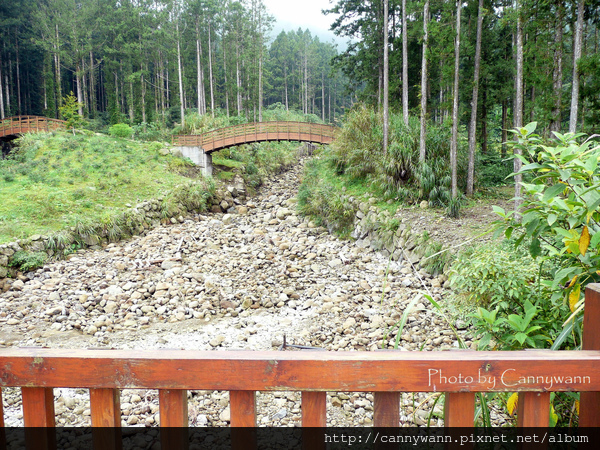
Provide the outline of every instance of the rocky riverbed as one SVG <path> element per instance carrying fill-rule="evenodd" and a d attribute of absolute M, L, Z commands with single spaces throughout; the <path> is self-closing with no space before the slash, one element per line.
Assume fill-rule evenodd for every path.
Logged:
<path fill-rule="evenodd" d="M 372 350 L 395 347 L 395 328 L 408 304 L 426 288 L 439 301 L 448 293 L 443 287 L 446 278 L 415 271 L 408 262 L 399 263 L 335 237 L 296 213 L 296 194 L 303 167 L 301 163 L 264 184 L 257 196 L 226 214 L 207 214 L 187 218 L 181 223 L 156 228 L 141 236 L 97 250 L 84 250 L 15 280 L 6 281 L 0 299 L 0 346 L 44 346 L 58 348 L 189 349 L 218 351 L 228 349 L 275 350 L 281 347 L 285 335 L 287 343 L 321 348 L 331 351 Z M 458 347 L 455 336 L 426 300 L 418 300 L 399 340 L 399 349 L 431 351 Z M 370 425 L 373 418 L 373 395 L 361 393 L 330 393 L 328 400 L 328 423 L 332 426 Z M 300 393 L 258 393 L 258 425 L 289 426 L 300 424 Z M 190 425 L 226 426 L 229 420 L 228 392 L 190 391 L 189 396 Z M 154 426 L 159 423 L 157 391 L 124 390 L 121 396 L 122 424 Z M 73 426 L 90 425 L 89 397 L 86 390 L 55 389 L 57 424 Z M 402 424 L 425 426 L 437 395 L 402 394 Z M 6 425 L 22 424 L 19 390 L 3 389 Z M 441 406 L 437 405 L 430 425 L 441 425 Z"/>

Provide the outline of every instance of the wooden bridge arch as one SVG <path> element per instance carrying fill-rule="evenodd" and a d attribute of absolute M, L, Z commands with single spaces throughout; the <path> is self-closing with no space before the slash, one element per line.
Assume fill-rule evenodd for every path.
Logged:
<path fill-rule="evenodd" d="M 47 132 L 65 128 L 65 121 L 56 119 L 38 116 L 13 116 L 0 120 L 0 138 L 7 138 L 16 137 L 25 133 L 46 131 Z"/>
<path fill-rule="evenodd" d="M 173 137 L 172 143 L 177 146 L 184 147 L 201 147 L 205 153 L 209 153 L 233 146 L 257 142 L 274 141 L 288 141 L 309 142 L 323 144 L 330 144 L 335 140 L 338 128 L 330 125 L 301 122 L 281 121 L 248 123 L 217 129 L 201 135 L 178 135 Z"/>

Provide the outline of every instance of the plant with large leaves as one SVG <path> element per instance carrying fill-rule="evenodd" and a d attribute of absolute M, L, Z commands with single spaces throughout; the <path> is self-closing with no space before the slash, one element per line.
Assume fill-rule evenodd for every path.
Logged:
<path fill-rule="evenodd" d="M 519 211 L 506 212 L 497 206 L 493 209 L 503 218 L 499 223 L 507 238 L 515 238 L 518 246 L 528 242 L 531 257 L 551 261 L 554 267 L 552 280 L 548 282 L 552 293 L 551 302 L 557 301 L 562 297 L 570 310 L 570 315 L 566 318 L 563 331 L 554 342 L 552 349 L 559 349 L 571 335 L 573 346 L 580 345 L 582 311 L 584 307 L 583 291 L 587 283 L 600 281 L 600 146 L 593 137 L 583 140 L 584 134 L 562 134 L 555 132 L 556 141 L 546 145 L 535 132 L 535 122 L 513 131 L 517 140 L 511 144 L 521 149 L 523 154 L 518 156 L 525 163 L 519 173 L 528 181 L 521 183 L 525 194 L 522 207 Z"/>

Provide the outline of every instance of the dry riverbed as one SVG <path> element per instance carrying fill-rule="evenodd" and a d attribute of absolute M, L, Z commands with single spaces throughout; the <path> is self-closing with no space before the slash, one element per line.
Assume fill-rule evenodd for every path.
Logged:
<path fill-rule="evenodd" d="M 427 286 L 438 301 L 447 295 L 444 276 L 433 278 L 424 271 L 417 274 L 409 265 L 392 262 L 373 252 L 338 239 L 297 214 L 294 201 L 303 168 L 302 163 L 266 183 L 258 195 L 230 214 L 210 214 L 187 218 L 183 223 L 156 228 L 144 235 L 94 251 L 79 251 L 67 260 L 52 263 L 15 281 L 9 281 L 0 297 L 0 346 L 45 346 L 53 348 L 186 349 L 222 351 L 226 349 L 277 350 L 286 335 L 287 343 L 318 347 L 331 351 L 375 350 L 379 348 L 393 348 L 396 336 L 393 326 L 398 323 L 406 306 Z M 418 301 L 399 340 L 400 350 L 431 351 L 458 347 L 455 336 L 426 300 Z M 330 393 L 328 400 L 328 424 L 332 426 L 356 426 L 373 424 L 373 395 L 361 393 Z M 300 424 L 300 394 L 296 392 L 258 393 L 258 425 L 291 426 Z M 229 421 L 228 392 L 192 391 L 188 393 L 190 426 L 227 426 Z M 159 423 L 157 391 L 124 390 L 121 395 L 122 425 L 153 426 Z M 90 424 L 89 396 L 86 390 L 55 389 L 57 424 L 76 427 Z M 407 426 L 426 424 L 437 394 L 433 395 L 402 393 L 401 421 Z M 3 394 L 6 426 L 22 425 L 19 390 L 5 387 Z M 431 425 L 442 425 L 442 408 L 438 402 Z"/>

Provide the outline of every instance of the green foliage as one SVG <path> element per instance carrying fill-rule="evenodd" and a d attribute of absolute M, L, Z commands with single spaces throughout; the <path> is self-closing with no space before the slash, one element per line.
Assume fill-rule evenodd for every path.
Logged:
<path fill-rule="evenodd" d="M 163 199 L 161 206 L 163 217 L 172 217 L 190 211 L 197 211 L 199 212 L 206 211 L 208 202 L 214 194 L 215 190 L 215 185 L 212 179 L 206 178 L 199 181 L 186 183 L 175 188 Z"/>
<path fill-rule="evenodd" d="M 589 139 L 579 144 L 582 135 L 554 133 L 557 140 L 545 144 L 534 132 L 537 124 L 532 123 L 513 132 L 518 140 L 513 145 L 524 151 L 521 157 L 524 165 L 520 173 L 531 182 L 522 183 L 525 194 L 522 208 L 518 213 L 514 211 L 508 213 L 500 208 L 494 208 L 502 219 L 499 223 L 499 228 L 506 236 L 516 240 L 516 245 L 526 246 L 532 257 L 549 262 L 554 268 L 551 280 L 548 284 L 553 302 L 562 300 L 572 314 L 568 317 L 570 321 L 584 310 L 583 294 L 586 284 L 600 280 L 600 180 L 600 144 Z"/>
<path fill-rule="evenodd" d="M 479 153 L 476 160 L 478 177 L 477 182 L 478 185 L 484 187 L 489 187 L 501 185 L 508 183 L 507 179 L 513 171 L 513 163 L 512 158 L 503 160 L 498 152 L 493 151 L 485 154 Z"/>
<path fill-rule="evenodd" d="M 542 334 L 543 327 L 547 326 L 547 322 L 534 319 L 538 314 L 540 308 L 525 300 L 521 314 L 509 314 L 505 317 L 498 317 L 499 311 L 499 306 L 492 310 L 488 310 L 482 307 L 477 308 L 477 312 L 471 315 L 473 325 L 479 335 L 478 349 L 482 350 L 489 349 L 514 350 L 526 348 L 542 348 L 549 341 L 548 337 Z"/>
<path fill-rule="evenodd" d="M 66 96 L 63 100 L 63 105 L 59 109 L 62 119 L 66 121 L 66 128 L 69 129 L 81 128 L 83 124 L 83 117 L 79 115 L 78 111 L 82 106 L 82 104 L 78 102 L 72 91 L 70 94 Z"/>
<path fill-rule="evenodd" d="M 133 128 L 128 125 L 123 123 L 121 123 L 112 125 L 109 129 L 109 134 L 114 137 L 123 138 L 130 138 L 134 132 Z"/>
<path fill-rule="evenodd" d="M 535 302 L 543 297 L 546 292 L 536 290 L 540 283 L 538 278 L 539 266 L 529 255 L 514 249 L 508 242 L 507 244 L 487 244 L 462 251 L 457 257 L 450 271 L 450 280 L 452 287 L 458 295 L 468 303 L 481 306 L 497 306 L 503 311 L 510 310 L 514 305 L 521 304 L 526 300 Z"/>
<path fill-rule="evenodd" d="M 46 262 L 48 258 L 47 254 L 44 252 L 29 252 L 21 250 L 15 253 L 11 258 L 9 264 L 10 267 L 13 267 L 21 271 L 26 272 L 34 270 L 43 266 Z"/>
<path fill-rule="evenodd" d="M 453 254 L 448 251 L 442 251 L 444 246 L 440 243 L 429 239 L 425 243 L 425 249 L 421 251 L 423 258 L 420 263 L 421 267 L 425 269 L 429 273 L 435 276 L 445 272 L 450 266 L 450 264 L 455 260 Z"/>
<path fill-rule="evenodd" d="M 549 302 L 548 285 L 552 268 L 544 270 L 540 263 L 509 242 L 499 244 L 493 243 L 465 250 L 459 254 L 450 271 L 450 282 L 458 297 L 468 308 L 475 306 L 477 311 L 470 315 L 472 322 L 472 333 L 478 340 L 478 348 L 504 350 L 511 349 L 548 347 L 561 331 L 559 319 L 564 312 L 564 306 L 559 302 Z"/>
<path fill-rule="evenodd" d="M 333 146 L 335 161 L 338 173 L 344 173 L 355 179 L 363 179 L 375 184 L 385 198 L 399 199 L 405 201 L 415 201 L 426 200 L 436 206 L 448 206 L 450 202 L 450 194 L 449 147 L 451 130 L 446 126 L 429 125 L 426 142 L 427 148 L 427 157 L 423 163 L 419 163 L 419 122 L 412 117 L 407 127 L 400 114 L 390 114 L 390 139 L 388 153 L 383 153 L 381 116 L 372 109 L 362 105 L 357 105 L 345 116 L 345 124 Z M 464 186 L 466 182 L 466 148 L 464 139 L 459 140 L 459 185 Z M 457 211 L 460 205 L 454 202 L 452 212 Z"/>
<path fill-rule="evenodd" d="M 255 188 L 259 187 L 267 176 L 278 173 L 286 167 L 288 167 L 297 160 L 298 148 L 297 143 L 285 142 L 266 142 L 258 144 L 249 144 L 230 148 L 218 152 L 219 157 L 216 160 L 218 164 L 235 169 L 241 169 L 241 173 L 247 183 L 251 188 Z"/>
<path fill-rule="evenodd" d="M 348 236 L 352 230 L 356 209 L 349 201 L 348 196 L 343 194 L 331 184 L 327 177 L 322 175 L 327 173 L 326 167 L 328 163 L 326 160 L 312 159 L 306 165 L 303 182 L 298 191 L 298 209 L 301 214 L 310 216 L 318 223 L 326 226 L 332 231 L 337 233 L 342 236 Z"/>
<path fill-rule="evenodd" d="M 452 198 L 449 199 L 448 204 L 446 211 L 449 217 L 454 218 L 458 218 L 460 213 L 460 209 L 463 203 L 463 198 L 462 194 L 460 194 L 456 197 Z"/>

